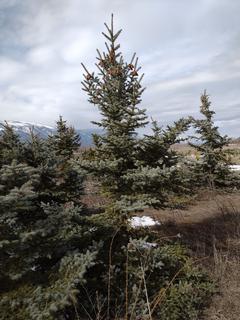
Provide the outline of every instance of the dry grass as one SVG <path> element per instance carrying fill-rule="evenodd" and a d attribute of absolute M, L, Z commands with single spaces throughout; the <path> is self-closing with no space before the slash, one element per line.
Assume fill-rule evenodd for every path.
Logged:
<path fill-rule="evenodd" d="M 210 306 L 204 313 L 203 320 L 236 320 L 240 319 L 240 192 L 229 194 L 206 191 L 198 195 L 200 196 L 190 204 L 187 209 L 163 210 L 148 209 L 138 215 L 148 215 L 161 222 L 160 227 L 154 227 L 153 230 L 160 238 L 173 238 L 180 234 L 180 241 L 189 248 L 189 252 L 193 256 L 195 260 L 199 260 L 202 266 L 207 269 L 211 277 L 215 280 L 218 285 L 218 292 L 215 296 Z M 106 199 L 98 193 L 99 189 L 97 185 L 91 181 L 87 181 L 87 193 L 84 199 L 85 203 L 93 208 L 106 206 Z"/>
<path fill-rule="evenodd" d="M 229 256 L 229 252 L 217 252 L 216 256 L 216 260 L 214 265 L 214 269 L 212 274 L 214 278 L 218 281 L 219 287 L 219 294 L 215 296 L 208 310 L 206 310 L 204 320 L 238 320 L 240 316 L 240 256 L 235 257 Z"/>
<path fill-rule="evenodd" d="M 230 161 L 234 164 L 240 164 L 240 143 L 238 142 L 233 142 L 235 143 L 230 143 L 228 146 L 224 147 L 224 149 L 229 155 L 228 157 Z M 196 158 L 197 154 L 196 150 L 187 144 L 185 143 L 181 143 L 183 144 L 177 144 L 173 146 L 174 151 L 175 150 L 186 157 L 187 158 Z"/>
<path fill-rule="evenodd" d="M 190 200 L 185 209 L 164 209 L 160 210 L 150 209 L 146 209 L 138 215 L 147 215 L 152 217 L 162 223 L 173 223 L 182 225 L 183 224 L 189 225 L 190 224 L 200 223 L 205 220 L 224 214 L 222 211 L 225 210 L 225 216 L 226 213 L 238 211 L 237 208 L 240 207 L 240 192 L 233 193 L 217 192 L 208 190 L 202 192 L 198 194 L 197 198 Z"/>
<path fill-rule="evenodd" d="M 89 179 L 85 181 L 85 185 L 84 187 L 85 193 L 82 197 L 81 199 L 82 203 L 86 205 L 89 208 L 96 209 L 100 209 L 100 210 L 109 203 L 109 199 L 108 199 L 101 194 L 99 190 L 100 190 L 100 186 L 98 182 L 97 182 L 93 180 Z"/>
<path fill-rule="evenodd" d="M 158 232 L 160 237 L 172 237 L 178 234 L 181 234 L 181 242 L 187 246 L 194 258 L 200 258 L 201 263 L 208 271 L 211 276 L 215 280 L 218 285 L 218 294 L 216 294 L 208 310 L 206 310 L 203 319 L 206 320 L 236 320 L 240 319 L 240 193 L 229 195 L 220 194 L 222 195 L 211 194 L 207 197 L 205 194 L 205 199 L 189 207 L 188 210 L 173 210 L 171 217 L 171 212 L 167 210 L 165 217 L 163 211 L 153 211 L 148 213 L 162 222 L 161 226 L 154 231 Z"/>

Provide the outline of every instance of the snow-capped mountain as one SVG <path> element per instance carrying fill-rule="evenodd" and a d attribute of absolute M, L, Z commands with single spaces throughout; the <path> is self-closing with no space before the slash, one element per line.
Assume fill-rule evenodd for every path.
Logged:
<path fill-rule="evenodd" d="M 54 132 L 54 128 L 52 127 L 39 124 L 26 122 L 14 121 L 7 121 L 8 125 L 10 125 L 19 136 L 22 140 L 26 140 L 29 136 L 30 130 L 33 129 L 34 133 L 38 135 L 43 138 L 47 138 L 48 136 Z M 3 130 L 2 126 L 0 126 L 0 131 Z M 3 123 L 3 121 L 0 121 L 0 123 Z"/>
<path fill-rule="evenodd" d="M 15 121 L 7 121 L 7 122 L 14 130 L 19 136 L 22 140 L 27 140 L 29 136 L 30 130 L 31 128 L 34 132 L 36 134 L 40 137 L 44 139 L 45 139 L 50 135 L 54 133 L 55 129 L 54 127 L 44 125 L 40 124 L 34 123 Z M 95 129 L 84 129 L 82 130 L 76 129 L 76 132 L 80 135 L 81 139 L 81 145 L 84 146 L 88 146 L 92 145 L 92 134 L 95 133 L 101 133 L 101 130 Z M 1 125 L 5 122 L 1 121 L 0 122 L 0 132 L 4 129 Z"/>

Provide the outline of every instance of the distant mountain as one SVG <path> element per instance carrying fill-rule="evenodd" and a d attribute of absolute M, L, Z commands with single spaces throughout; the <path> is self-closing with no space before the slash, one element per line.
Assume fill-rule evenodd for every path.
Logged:
<path fill-rule="evenodd" d="M 235 144 L 240 144 L 240 137 L 236 138 L 231 138 L 231 139 L 230 143 Z"/>
<path fill-rule="evenodd" d="M 33 128 L 35 134 L 39 135 L 40 137 L 45 139 L 51 134 L 54 132 L 54 128 L 52 127 L 34 123 L 23 122 L 17 121 L 7 121 L 7 122 L 14 130 L 19 136 L 22 139 L 20 140 L 25 140 L 29 137 L 30 129 Z M 4 130 L 3 129 L 0 125 L 0 131 Z M 0 123 L 3 123 L 1 120 Z"/>
<path fill-rule="evenodd" d="M 7 121 L 8 123 L 14 130 L 19 136 L 22 140 L 27 140 L 29 136 L 30 129 L 33 128 L 34 133 L 38 135 L 42 138 L 45 139 L 50 135 L 54 133 L 56 128 L 49 126 L 34 123 L 15 121 Z M 82 146 L 91 146 L 93 142 L 92 139 L 92 134 L 96 133 L 100 134 L 102 131 L 98 129 L 76 129 L 76 132 L 80 135 L 81 139 L 81 142 Z M 0 126 L 0 132 L 4 129 Z M 4 122 L 0 121 L 0 124 Z"/>
<path fill-rule="evenodd" d="M 93 145 L 92 133 L 93 134 L 103 134 L 103 131 L 99 129 L 75 129 L 77 133 L 78 133 L 81 138 L 81 146 L 85 147 Z"/>

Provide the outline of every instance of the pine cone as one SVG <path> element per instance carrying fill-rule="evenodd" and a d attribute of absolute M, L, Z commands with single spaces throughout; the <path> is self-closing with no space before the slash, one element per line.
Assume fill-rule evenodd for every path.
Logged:
<path fill-rule="evenodd" d="M 114 74 L 114 68 L 109 68 L 108 71 L 109 74 L 112 75 Z"/>
<path fill-rule="evenodd" d="M 134 69 L 131 73 L 132 76 L 138 76 L 138 72 L 135 70 Z"/>
<path fill-rule="evenodd" d="M 118 66 L 117 69 L 117 75 L 120 75 L 122 72 L 122 70 L 120 66 Z"/>
<path fill-rule="evenodd" d="M 87 74 L 86 78 L 87 80 L 91 80 L 92 78 L 93 77 L 89 74 Z"/>
<path fill-rule="evenodd" d="M 104 68 L 105 67 L 105 63 L 104 60 L 101 59 L 99 63 L 98 62 L 99 66 L 100 66 Z"/>
<path fill-rule="evenodd" d="M 114 67 L 113 67 L 109 69 L 109 74 L 113 76 L 115 76 L 119 75 L 119 73 L 118 68 Z"/>
<path fill-rule="evenodd" d="M 111 50 L 109 54 L 109 59 L 112 63 L 113 62 L 115 61 L 115 54 L 114 50 Z"/>
<path fill-rule="evenodd" d="M 133 64 L 128 64 L 128 68 L 131 70 L 135 69 L 134 68 Z"/>

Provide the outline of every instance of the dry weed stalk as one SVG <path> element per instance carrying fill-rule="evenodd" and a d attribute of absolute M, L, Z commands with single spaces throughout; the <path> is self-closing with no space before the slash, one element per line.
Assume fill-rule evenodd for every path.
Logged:
<path fill-rule="evenodd" d="M 113 235 L 111 241 L 109 249 L 109 261 L 108 278 L 108 284 L 107 301 L 107 319 L 109 319 L 110 315 L 110 305 L 111 287 L 111 278 L 112 260 L 112 248 L 114 240 L 119 231 L 119 229 L 117 229 Z"/>

